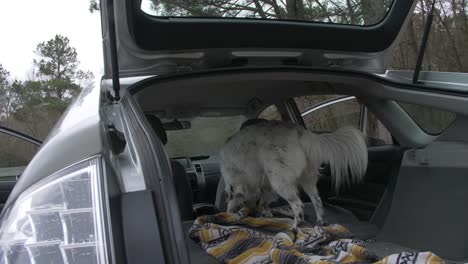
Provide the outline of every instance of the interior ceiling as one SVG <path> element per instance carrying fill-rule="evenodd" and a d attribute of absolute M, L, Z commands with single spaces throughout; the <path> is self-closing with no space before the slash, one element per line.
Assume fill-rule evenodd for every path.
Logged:
<path fill-rule="evenodd" d="M 189 118 L 198 115 L 225 115 L 245 114 L 249 116 L 270 105 L 288 98 L 304 95 L 319 94 L 330 94 L 353 95 L 366 105 L 387 128 L 402 146 L 409 147 L 423 147 L 438 137 L 425 133 L 396 102 L 403 102 L 432 107 L 455 113 L 460 116 L 468 116 L 468 97 L 464 96 L 447 94 L 411 85 L 393 83 L 379 77 L 363 74 L 342 72 L 302 71 L 295 70 L 264 71 L 246 70 L 188 74 L 176 76 L 148 78 L 127 88 L 137 100 L 144 112 L 157 114 L 161 117 L 185 117 Z M 261 104 L 255 104 L 254 110 L 249 102 L 256 97 Z"/>
<path fill-rule="evenodd" d="M 326 93 L 333 93 L 331 86 L 323 82 L 285 81 L 251 80 L 247 81 L 245 80 L 229 82 L 223 82 L 215 81 L 202 83 L 195 80 L 183 81 L 176 84 L 172 83 L 159 84 L 155 87 L 147 88 L 136 94 L 137 99 L 144 112 L 160 112 L 169 109 L 175 112 L 192 111 L 214 109 L 219 109 L 219 111 L 231 109 L 239 109 L 239 111 L 247 111 L 250 102 L 257 99 L 260 103 L 257 107 L 262 108 L 286 99 L 307 94 L 317 93 L 321 94 Z"/>

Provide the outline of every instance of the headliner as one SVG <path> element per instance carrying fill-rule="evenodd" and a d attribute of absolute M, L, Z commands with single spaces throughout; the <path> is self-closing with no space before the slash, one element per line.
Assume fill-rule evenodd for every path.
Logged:
<path fill-rule="evenodd" d="M 282 80 L 241 80 L 237 81 L 231 80 L 209 80 L 195 79 L 177 82 L 177 84 L 169 83 L 159 84 L 155 87 L 148 89 L 136 94 L 137 99 L 144 112 L 170 112 L 177 117 L 182 117 L 191 113 L 209 112 L 229 115 L 229 113 L 236 114 L 247 114 L 251 111 L 257 112 L 272 104 L 277 103 L 286 99 L 299 96 L 313 93 L 324 94 L 334 93 L 331 85 L 325 82 L 300 81 Z M 251 109 L 253 100 L 256 102 L 254 109 Z"/>

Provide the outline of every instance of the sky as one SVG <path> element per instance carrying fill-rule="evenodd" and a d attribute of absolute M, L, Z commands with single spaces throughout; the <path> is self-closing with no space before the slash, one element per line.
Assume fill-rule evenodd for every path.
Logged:
<path fill-rule="evenodd" d="M 103 68 L 102 41 L 100 19 L 99 12 L 90 13 L 88 9 L 89 0 L 0 0 L 0 64 L 9 71 L 12 78 L 26 80 L 32 71 L 32 62 L 35 57 L 34 51 L 38 43 L 49 40 L 58 34 L 68 37 L 71 45 L 77 49 L 79 63 L 79 69 L 92 71 L 96 77 L 102 76 Z"/>

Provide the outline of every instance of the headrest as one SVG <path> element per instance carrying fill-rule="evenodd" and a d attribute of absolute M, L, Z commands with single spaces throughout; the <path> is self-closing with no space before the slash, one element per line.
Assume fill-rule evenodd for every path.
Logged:
<path fill-rule="evenodd" d="M 148 115 L 145 115 L 148 121 L 159 138 L 163 144 L 164 146 L 167 142 L 167 135 L 162 123 L 160 119 L 156 116 L 147 114 Z"/>

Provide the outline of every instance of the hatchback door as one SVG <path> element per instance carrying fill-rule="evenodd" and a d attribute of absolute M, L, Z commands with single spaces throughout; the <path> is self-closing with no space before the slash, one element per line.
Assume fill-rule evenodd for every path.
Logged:
<path fill-rule="evenodd" d="M 397 40 L 400 33 L 413 9 L 415 1 L 401 0 L 360 0 L 356 1 L 336 0 L 219 0 L 215 1 L 207 0 L 198 1 L 180 0 L 102 0 L 101 5 L 102 12 L 105 64 L 105 77 L 112 77 L 112 57 L 115 57 L 118 68 L 113 69 L 123 76 L 148 75 L 247 65 L 266 66 L 303 66 L 324 69 L 347 69 L 376 73 L 384 73 L 386 69 L 385 52 Z"/>

